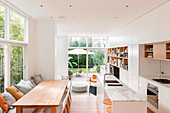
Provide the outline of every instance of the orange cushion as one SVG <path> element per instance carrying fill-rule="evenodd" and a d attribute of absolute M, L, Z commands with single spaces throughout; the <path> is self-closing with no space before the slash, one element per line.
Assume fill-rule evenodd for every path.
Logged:
<path fill-rule="evenodd" d="M 97 79 L 97 75 L 93 75 L 92 77 L 93 79 Z"/>
<path fill-rule="evenodd" d="M 10 93 L 16 100 L 18 100 L 25 95 L 16 88 L 17 87 L 12 86 L 8 88 L 6 88 L 6 91 Z"/>
<path fill-rule="evenodd" d="M 5 113 L 7 113 L 9 108 L 8 104 L 7 103 L 3 97 L 1 93 L 0 94 L 0 106 L 3 110 Z"/>

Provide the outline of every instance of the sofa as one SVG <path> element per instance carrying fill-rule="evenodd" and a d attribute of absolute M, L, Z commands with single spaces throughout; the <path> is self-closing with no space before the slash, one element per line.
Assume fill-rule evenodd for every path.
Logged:
<path fill-rule="evenodd" d="M 16 113 L 16 108 L 13 108 L 12 105 L 14 103 L 21 98 L 27 93 L 33 89 L 37 85 L 42 81 L 43 81 L 43 79 L 40 73 L 39 75 L 37 75 L 31 76 L 31 79 L 27 81 L 22 80 L 17 84 L 14 86 L 13 86 L 6 88 L 6 91 L 2 94 L 0 94 L 0 113 L 12 113 Z M 33 111 L 39 111 L 34 109 L 34 108 L 30 109 L 25 109 L 24 108 L 23 113 L 37 113 Z M 3 108 L 4 110 L 4 108 L 9 110 L 5 111 L 7 112 L 4 112 Z M 2 102 L 3 101 L 5 102 Z M 2 105 L 3 104 L 5 105 Z"/>

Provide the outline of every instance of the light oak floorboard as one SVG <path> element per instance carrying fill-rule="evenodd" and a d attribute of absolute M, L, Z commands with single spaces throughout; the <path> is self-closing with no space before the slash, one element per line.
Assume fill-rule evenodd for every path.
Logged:
<path fill-rule="evenodd" d="M 89 96 L 83 95 L 85 96 L 72 96 L 72 100 L 70 109 L 70 113 L 100 113 L 97 105 L 97 100 L 95 99 L 98 99 L 94 96 Z"/>

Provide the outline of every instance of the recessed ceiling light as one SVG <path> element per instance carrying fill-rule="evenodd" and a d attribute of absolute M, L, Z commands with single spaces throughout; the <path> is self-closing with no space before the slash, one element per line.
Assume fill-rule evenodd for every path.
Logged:
<path fill-rule="evenodd" d="M 61 19 L 65 19 L 67 17 L 63 16 L 59 16 L 58 18 Z"/>
<path fill-rule="evenodd" d="M 43 6 L 44 5 L 40 5 L 41 9 Z"/>

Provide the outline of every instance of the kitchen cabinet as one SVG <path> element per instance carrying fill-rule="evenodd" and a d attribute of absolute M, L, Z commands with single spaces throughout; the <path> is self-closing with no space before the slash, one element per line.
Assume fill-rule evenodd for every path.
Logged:
<path fill-rule="evenodd" d="M 159 8 L 158 7 L 159 17 L 159 41 L 165 41 L 170 40 L 170 21 L 169 23 L 170 17 L 170 12 L 169 14 L 170 6 L 170 2 L 167 2 L 167 3 L 163 5 Z"/>
<path fill-rule="evenodd" d="M 169 97 L 170 93 L 170 89 L 166 88 L 167 87 L 160 86 L 159 95 L 159 111 L 158 109 L 159 112 L 157 113 L 170 113 L 170 95 Z"/>
<path fill-rule="evenodd" d="M 97 81 L 97 102 L 100 113 L 105 113 L 105 107 L 103 103 L 104 97 L 104 90 L 102 84 L 99 80 L 98 78 Z"/>
<path fill-rule="evenodd" d="M 155 10 L 145 15 L 137 20 L 133 23 L 132 22 L 133 28 L 133 44 L 138 44 L 149 43 L 153 42 L 158 41 L 158 9 L 155 9 Z"/>
<path fill-rule="evenodd" d="M 147 81 L 141 77 L 139 77 L 139 90 L 138 91 L 139 95 L 140 95 L 144 98 L 146 99 L 147 97 Z"/>
<path fill-rule="evenodd" d="M 132 58 L 133 60 L 132 63 L 133 61 L 132 67 L 132 71 L 133 69 L 132 74 L 139 75 L 139 45 L 133 45 L 133 51 L 132 56 L 133 54 Z"/>

